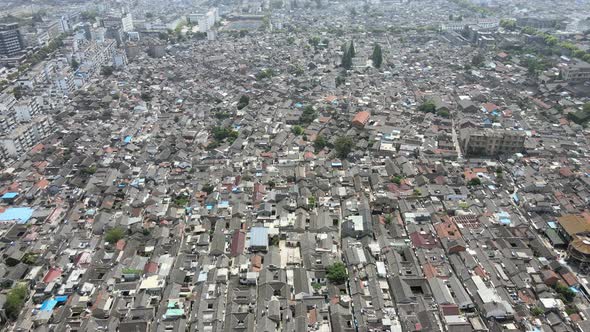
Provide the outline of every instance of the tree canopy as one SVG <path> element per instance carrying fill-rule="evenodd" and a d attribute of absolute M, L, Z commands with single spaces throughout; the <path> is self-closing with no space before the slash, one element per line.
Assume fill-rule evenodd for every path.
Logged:
<path fill-rule="evenodd" d="M 320 135 L 317 135 L 315 140 L 314 143 L 314 147 L 316 151 L 319 151 L 326 147 L 328 143 L 327 142 L 323 135 L 319 134 Z"/>
<path fill-rule="evenodd" d="M 418 107 L 418 111 L 426 113 L 435 113 L 436 109 L 435 103 L 429 100 L 423 103 Z"/>
<path fill-rule="evenodd" d="M 477 67 L 481 66 L 484 62 L 485 60 L 484 56 L 480 53 L 476 53 L 472 58 L 471 62 L 473 66 Z"/>
<path fill-rule="evenodd" d="M 352 67 L 352 58 L 356 55 L 354 47 L 352 40 L 347 48 L 347 46 L 345 43 L 342 47 L 343 53 L 342 62 L 342 66 L 346 69 L 351 69 Z"/>
<path fill-rule="evenodd" d="M 314 109 L 311 105 L 307 105 L 304 109 L 302 114 L 301 115 L 299 120 L 302 125 L 308 125 L 314 121 L 317 116 L 317 115 Z"/>
<path fill-rule="evenodd" d="M 476 177 L 472 179 L 467 183 L 471 186 L 476 186 L 481 185 L 481 180 L 478 178 Z"/>
<path fill-rule="evenodd" d="M 237 105 L 237 109 L 240 110 L 244 108 L 249 105 L 250 98 L 246 95 L 242 95 L 239 100 Z"/>
<path fill-rule="evenodd" d="M 6 302 L 4 306 L 5 311 L 8 318 L 13 320 L 17 319 L 20 312 L 21 311 L 28 293 L 27 287 L 23 284 L 19 284 L 10 290 L 6 298 Z"/>
<path fill-rule="evenodd" d="M 380 68 L 382 64 L 383 59 L 382 56 L 382 52 L 381 48 L 379 44 L 375 44 L 372 55 L 371 59 L 372 59 L 373 66 L 376 68 Z"/>
<path fill-rule="evenodd" d="M 347 136 L 343 136 L 336 139 L 334 146 L 335 149 L 338 157 L 343 159 L 347 158 L 347 157 L 352 150 L 352 145 L 353 143 L 351 138 Z"/>
<path fill-rule="evenodd" d="M 105 237 L 105 241 L 110 243 L 112 244 L 117 242 L 123 238 L 125 234 L 125 232 L 122 228 L 118 227 L 116 227 L 107 231 Z"/>
<path fill-rule="evenodd" d="M 327 268 L 327 277 L 329 281 L 336 284 L 340 284 L 344 283 L 347 279 L 348 278 L 348 274 L 346 268 L 346 266 L 341 262 L 336 262 Z"/>

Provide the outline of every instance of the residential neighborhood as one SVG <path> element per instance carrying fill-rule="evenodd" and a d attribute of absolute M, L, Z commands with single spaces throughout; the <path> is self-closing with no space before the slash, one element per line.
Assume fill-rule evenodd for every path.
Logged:
<path fill-rule="evenodd" d="M 115 0 L 102 1 L 44 0 L 26 6 L 15 0 L 0 8 L 0 319 L 4 331 L 362 331 L 535 332 L 590 331 L 590 129 L 590 3 L 586 1 L 554 1 L 476 0 L 261 1 Z"/>

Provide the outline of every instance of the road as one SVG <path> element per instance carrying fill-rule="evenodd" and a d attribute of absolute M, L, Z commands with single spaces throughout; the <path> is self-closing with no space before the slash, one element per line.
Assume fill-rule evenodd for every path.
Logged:
<path fill-rule="evenodd" d="M 453 118 L 452 121 L 452 138 L 455 148 L 457 152 L 458 160 L 462 160 L 463 158 L 460 146 L 455 128 L 455 122 Z"/>

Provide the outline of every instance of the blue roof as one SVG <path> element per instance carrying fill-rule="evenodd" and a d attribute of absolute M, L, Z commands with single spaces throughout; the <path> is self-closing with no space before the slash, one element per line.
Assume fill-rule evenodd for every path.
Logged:
<path fill-rule="evenodd" d="M 18 196 L 19 194 L 15 192 L 8 192 L 6 193 L 0 198 L 5 199 L 12 199 Z"/>
<path fill-rule="evenodd" d="M 250 233 L 250 246 L 263 247 L 267 247 L 268 245 L 268 228 L 264 227 L 252 227 Z"/>
<path fill-rule="evenodd" d="M 59 302 L 66 302 L 68 298 L 68 296 L 66 295 L 62 295 L 64 296 L 59 296 L 55 297 L 55 300 Z"/>
<path fill-rule="evenodd" d="M 33 213 L 33 209 L 26 207 L 19 207 L 17 208 L 10 208 L 0 214 L 0 222 L 15 221 L 20 224 L 26 223 L 31 217 Z"/>
<path fill-rule="evenodd" d="M 555 222 L 551 221 L 547 223 L 550 228 L 555 229 L 557 228 L 557 226 Z"/>
<path fill-rule="evenodd" d="M 124 139 L 124 143 L 127 144 L 131 142 L 132 138 L 132 136 L 126 136 Z"/>
<path fill-rule="evenodd" d="M 40 310 L 45 311 L 51 311 L 57 304 L 59 302 L 54 299 L 46 299 L 42 304 Z"/>
<path fill-rule="evenodd" d="M 41 306 L 40 310 L 45 311 L 49 311 L 53 310 L 58 303 L 65 303 L 67 300 L 68 296 L 63 295 L 65 296 L 58 296 L 53 299 L 48 299 L 43 302 Z"/>

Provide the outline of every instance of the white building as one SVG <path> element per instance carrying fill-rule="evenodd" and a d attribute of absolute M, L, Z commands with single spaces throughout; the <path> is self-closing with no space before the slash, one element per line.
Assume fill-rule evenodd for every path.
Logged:
<path fill-rule="evenodd" d="M 20 125 L 15 129 L 0 136 L 0 144 L 3 148 L 8 156 L 15 157 L 25 152 L 36 144 L 41 140 L 49 136 L 54 131 L 55 127 L 51 118 L 47 116 L 40 116 L 33 119 L 31 122 Z"/>
<path fill-rule="evenodd" d="M 122 25 L 122 30 L 125 32 L 129 32 L 134 31 L 134 28 L 133 21 L 131 13 L 127 13 L 121 17 Z"/>

